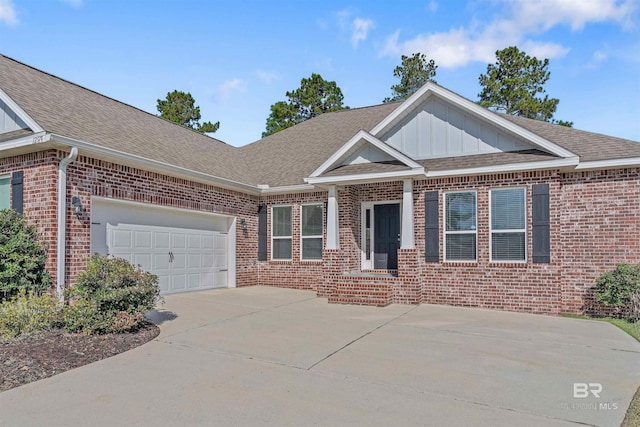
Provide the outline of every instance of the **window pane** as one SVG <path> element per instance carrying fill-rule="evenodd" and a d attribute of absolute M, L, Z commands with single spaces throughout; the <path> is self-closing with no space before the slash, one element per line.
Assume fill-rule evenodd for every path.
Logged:
<path fill-rule="evenodd" d="M 304 238 L 302 241 L 302 259 L 307 260 L 318 260 L 322 259 L 322 238 Z"/>
<path fill-rule="evenodd" d="M 281 207 L 273 207 L 273 236 L 291 236 L 291 206 L 285 206 Z"/>
<path fill-rule="evenodd" d="M 10 178 L 0 178 L 0 209 L 5 209 L 10 208 Z"/>
<path fill-rule="evenodd" d="M 302 206 L 302 236 L 321 236 L 323 233 L 323 210 L 322 205 L 308 205 L 306 206 Z"/>
<path fill-rule="evenodd" d="M 467 231 L 476 229 L 476 194 L 473 192 L 468 192 L 464 193 L 448 193 L 445 195 L 446 223 L 446 231 Z"/>
<path fill-rule="evenodd" d="M 287 259 L 287 260 L 292 258 L 292 239 L 273 239 L 273 259 Z"/>
<path fill-rule="evenodd" d="M 451 260 L 474 261 L 476 260 L 476 234 L 448 234 L 446 237 L 446 260 L 451 261 Z"/>
<path fill-rule="evenodd" d="M 516 189 L 491 190 L 491 224 L 492 230 L 525 229 L 525 206 L 524 204 L 525 192 L 523 188 L 514 188 Z"/>
<path fill-rule="evenodd" d="M 513 261 L 525 261 L 525 232 L 519 233 L 492 233 L 492 260 Z"/>

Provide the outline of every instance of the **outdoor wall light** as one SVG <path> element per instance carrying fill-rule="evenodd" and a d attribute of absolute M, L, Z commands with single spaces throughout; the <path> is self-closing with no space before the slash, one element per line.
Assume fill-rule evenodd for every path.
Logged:
<path fill-rule="evenodd" d="M 72 199 L 72 204 L 74 208 L 74 213 L 78 219 L 80 219 L 82 215 L 84 209 L 79 197 L 77 196 L 73 196 Z"/>
<path fill-rule="evenodd" d="M 240 220 L 240 224 L 242 228 L 243 231 L 246 231 L 247 229 L 247 223 L 245 218 L 241 218 Z"/>

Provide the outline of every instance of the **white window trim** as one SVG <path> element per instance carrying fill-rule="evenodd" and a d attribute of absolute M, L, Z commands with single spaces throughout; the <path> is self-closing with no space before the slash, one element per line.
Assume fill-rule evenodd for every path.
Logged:
<path fill-rule="evenodd" d="M 390 200 L 386 201 L 366 202 L 361 202 L 361 248 L 360 252 L 361 260 L 361 271 L 366 270 L 374 270 L 374 239 L 375 231 L 374 208 L 375 205 L 393 204 L 399 204 L 400 208 L 400 232 L 402 232 L 402 213 L 403 205 L 402 200 Z M 371 248 L 370 259 L 366 260 L 365 246 L 366 248 L 365 231 L 366 226 L 365 217 L 365 213 L 366 209 L 371 209 Z"/>
<path fill-rule="evenodd" d="M 527 199 L 527 188 L 520 186 L 515 186 L 511 187 L 500 187 L 489 189 L 489 199 L 488 203 L 489 215 L 489 252 L 490 262 L 503 264 L 508 263 L 515 263 L 526 264 L 528 259 L 528 235 L 527 228 L 528 222 Z M 519 189 L 524 191 L 523 204 L 524 202 L 524 229 L 495 230 L 496 233 L 524 233 L 524 260 L 494 260 L 493 257 L 492 243 L 493 239 L 492 238 L 494 231 L 492 227 L 492 195 L 493 191 L 508 190 L 512 190 L 515 189 Z"/>
<path fill-rule="evenodd" d="M 9 181 L 9 186 L 8 184 L 9 190 L 9 204 L 7 207 L 9 210 L 11 207 L 11 175 L 9 174 L 5 174 L 7 175 L 0 175 L 0 179 L 8 179 Z"/>
<path fill-rule="evenodd" d="M 293 205 L 287 204 L 289 205 L 271 205 L 271 236 L 270 259 L 273 261 L 293 261 L 293 246 L 292 244 L 291 251 L 291 258 L 274 258 L 274 240 L 290 239 L 293 244 L 293 241 Z M 288 236 L 274 236 L 274 223 L 275 225 L 274 216 L 274 209 L 279 207 L 287 207 L 291 208 L 291 234 Z"/>
<path fill-rule="evenodd" d="M 478 195 L 476 190 L 460 190 L 458 191 L 448 191 L 443 193 L 442 205 L 443 211 L 443 258 L 444 262 L 461 263 L 478 263 Z M 447 235 L 460 234 L 472 234 L 472 232 L 468 230 L 460 231 L 447 231 L 447 221 L 446 198 L 446 194 L 460 194 L 463 193 L 474 193 L 475 197 L 475 234 L 475 260 L 465 260 L 447 259 L 447 253 L 446 249 Z"/>
<path fill-rule="evenodd" d="M 320 263 L 323 262 L 322 251 L 321 256 L 319 259 L 314 258 L 312 259 L 307 259 L 303 258 L 303 239 L 321 239 L 321 250 L 325 249 L 324 248 L 324 219 L 325 211 L 323 203 L 309 203 L 300 205 L 300 261 L 309 262 L 316 262 Z M 322 210 L 322 233 L 319 235 L 315 235 L 303 236 L 303 230 L 302 232 L 303 222 L 303 208 L 306 206 L 320 206 Z"/>

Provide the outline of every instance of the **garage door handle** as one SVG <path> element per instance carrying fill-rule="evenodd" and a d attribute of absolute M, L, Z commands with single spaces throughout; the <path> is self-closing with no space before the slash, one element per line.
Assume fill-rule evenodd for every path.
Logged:
<path fill-rule="evenodd" d="M 172 252 L 169 252 L 169 262 L 172 263 L 174 259 L 174 256 Z"/>

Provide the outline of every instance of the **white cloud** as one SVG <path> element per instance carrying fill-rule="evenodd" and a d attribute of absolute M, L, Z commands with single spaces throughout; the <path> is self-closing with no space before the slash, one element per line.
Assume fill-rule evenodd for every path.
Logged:
<path fill-rule="evenodd" d="M 369 32 L 374 26 L 374 22 L 370 19 L 364 19 L 358 17 L 353 20 L 351 24 L 352 35 L 351 36 L 351 43 L 353 48 L 357 48 L 358 44 L 362 41 L 366 40 Z"/>
<path fill-rule="evenodd" d="M 261 82 L 266 84 L 270 84 L 281 77 L 277 74 L 259 69 L 255 71 L 255 73 L 257 77 Z"/>
<path fill-rule="evenodd" d="M 16 16 L 15 8 L 11 0 L 0 0 L 0 23 L 4 23 L 10 26 L 16 26 L 18 23 L 17 14 Z"/>
<path fill-rule="evenodd" d="M 564 25 L 568 26 L 575 32 L 592 22 L 614 22 L 628 28 L 631 24 L 633 15 L 637 8 L 637 0 L 627 0 L 620 2 L 613 0 L 538 0 L 534 2 L 514 0 L 493 0 L 492 4 L 501 4 L 505 6 L 501 17 L 496 18 L 485 25 L 476 23 L 467 27 L 453 28 L 445 32 L 424 34 L 419 34 L 410 40 L 399 41 L 399 30 L 389 36 L 379 52 L 380 56 L 397 56 L 401 54 L 425 53 L 443 68 L 455 68 L 464 66 L 471 62 L 495 62 L 495 51 L 513 45 L 517 45 L 528 54 L 540 58 L 555 58 L 565 56 L 570 49 L 556 43 L 543 43 L 535 41 L 533 37 L 555 26 Z"/>
<path fill-rule="evenodd" d="M 433 0 L 432 0 L 428 3 L 427 7 L 430 12 L 433 13 L 437 12 L 439 5 L 437 1 Z"/>
<path fill-rule="evenodd" d="M 237 92 L 241 93 L 246 92 L 247 88 L 246 82 L 239 78 L 234 78 L 224 82 L 218 87 L 217 91 L 218 97 L 222 100 L 227 99 L 233 92 Z"/>
<path fill-rule="evenodd" d="M 609 58 L 609 54 L 606 50 L 598 50 L 594 51 L 593 56 L 592 54 L 591 61 L 585 66 L 588 68 L 595 68 L 597 67 L 604 62 Z"/>

